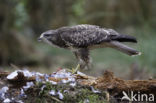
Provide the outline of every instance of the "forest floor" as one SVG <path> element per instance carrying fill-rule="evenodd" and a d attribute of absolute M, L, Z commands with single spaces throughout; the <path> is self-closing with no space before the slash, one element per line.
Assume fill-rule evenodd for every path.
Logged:
<path fill-rule="evenodd" d="M 111 102 L 116 103 L 121 102 L 125 103 L 126 102 L 138 102 L 136 101 L 145 102 L 152 102 L 154 103 L 155 99 L 154 97 L 156 94 L 156 81 L 155 79 L 143 80 L 125 80 L 118 78 L 114 76 L 113 72 L 109 71 L 105 71 L 103 75 L 104 76 L 98 77 L 89 76 L 83 73 L 76 70 L 61 69 L 57 71 L 49 74 L 44 74 L 37 72 L 31 72 L 27 70 L 17 70 L 11 73 L 7 72 L 0 72 L 0 102 L 7 103 L 62 103 L 107 103 Z"/>

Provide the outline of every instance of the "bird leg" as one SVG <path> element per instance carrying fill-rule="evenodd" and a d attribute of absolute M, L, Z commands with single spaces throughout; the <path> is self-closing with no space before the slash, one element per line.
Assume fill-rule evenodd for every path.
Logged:
<path fill-rule="evenodd" d="M 80 64 L 78 64 L 74 70 L 72 67 L 72 74 L 78 73 L 77 72 L 80 67 Z"/>
<path fill-rule="evenodd" d="M 74 51 L 74 53 L 76 57 L 79 61 L 80 67 L 82 69 L 90 69 L 91 65 L 90 66 L 91 62 L 90 64 L 91 61 L 89 55 L 89 50 L 85 48 L 81 48 L 83 49 L 80 49 L 76 51 Z"/>

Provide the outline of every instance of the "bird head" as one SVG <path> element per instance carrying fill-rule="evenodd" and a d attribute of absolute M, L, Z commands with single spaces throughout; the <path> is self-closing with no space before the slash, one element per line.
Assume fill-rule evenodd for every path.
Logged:
<path fill-rule="evenodd" d="M 54 44 L 52 43 L 57 41 L 57 34 L 56 30 L 49 30 L 47 31 L 42 33 L 38 39 L 38 41 L 43 41 L 49 44 Z"/>

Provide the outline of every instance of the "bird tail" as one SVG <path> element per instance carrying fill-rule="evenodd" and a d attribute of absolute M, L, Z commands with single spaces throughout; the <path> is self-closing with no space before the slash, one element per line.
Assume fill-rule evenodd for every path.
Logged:
<path fill-rule="evenodd" d="M 136 50 L 121 43 L 116 41 L 112 41 L 111 43 L 111 47 L 118 50 L 131 56 L 141 55 L 141 52 L 140 52 Z"/>
<path fill-rule="evenodd" d="M 121 42 L 132 42 L 137 43 L 137 41 L 135 37 L 127 35 L 121 35 L 123 34 L 116 36 L 114 36 L 110 39 L 113 40 Z"/>

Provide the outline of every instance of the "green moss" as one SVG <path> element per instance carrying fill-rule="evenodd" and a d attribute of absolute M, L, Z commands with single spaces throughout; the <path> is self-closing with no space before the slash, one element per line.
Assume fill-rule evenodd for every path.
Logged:
<path fill-rule="evenodd" d="M 88 95 L 87 97 L 90 102 L 88 103 L 107 103 L 106 100 L 104 100 L 103 96 L 101 99 L 101 96 L 93 94 L 92 95 Z"/>
<path fill-rule="evenodd" d="M 67 103 L 84 103 L 84 101 L 88 100 L 89 102 L 90 103 L 106 103 L 105 98 L 105 92 L 101 93 L 93 93 L 90 88 L 91 87 L 85 86 L 80 86 L 80 85 L 73 87 L 67 84 L 62 84 L 52 85 L 51 83 L 47 82 L 45 83 L 36 83 L 35 87 L 32 88 L 28 90 L 26 94 L 28 95 L 29 101 L 39 103 L 62 103 L 60 102 Z M 63 100 L 60 100 L 58 96 L 57 95 L 55 96 L 51 96 L 49 93 L 50 90 L 55 90 L 56 92 L 60 91 L 63 95 L 64 96 Z M 42 89 L 41 89 L 44 85 L 45 87 Z"/>

